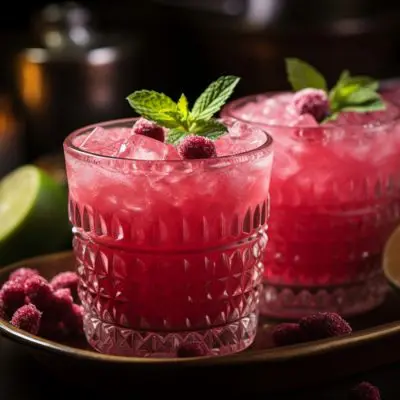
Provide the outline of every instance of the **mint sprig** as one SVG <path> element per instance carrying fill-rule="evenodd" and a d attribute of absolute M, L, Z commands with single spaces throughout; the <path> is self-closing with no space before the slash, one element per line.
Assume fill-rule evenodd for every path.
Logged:
<path fill-rule="evenodd" d="M 204 136 L 213 140 L 224 134 L 228 130 L 225 125 L 213 118 L 213 117 L 222 107 L 232 94 L 240 79 L 235 76 L 223 76 L 211 83 L 201 95 L 196 100 L 191 111 L 186 97 L 183 93 L 177 102 L 174 101 L 169 97 L 163 93 L 149 90 L 142 90 L 136 91 L 129 95 L 127 99 L 130 105 L 139 115 L 164 127 L 170 129 L 166 139 L 167 143 L 172 144 L 177 144 L 187 135 L 192 134 Z"/>
<path fill-rule="evenodd" d="M 368 76 L 352 76 L 348 70 L 343 71 L 335 85 L 329 91 L 326 79 L 316 68 L 305 62 L 296 58 L 286 58 L 286 68 L 288 79 L 294 91 L 298 91 L 307 88 L 312 88 L 324 90 L 328 96 L 330 108 L 330 114 L 323 122 L 336 119 L 341 112 L 357 112 L 359 113 L 384 110 L 386 106 L 378 92 L 378 81 Z"/>

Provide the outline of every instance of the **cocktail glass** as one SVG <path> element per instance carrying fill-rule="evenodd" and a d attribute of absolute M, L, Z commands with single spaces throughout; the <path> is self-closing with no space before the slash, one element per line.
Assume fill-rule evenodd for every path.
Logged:
<path fill-rule="evenodd" d="M 319 125 L 304 117 L 296 122 L 287 108 L 291 100 L 292 93 L 268 93 L 239 99 L 228 104 L 221 115 L 259 126 L 271 134 L 274 140 L 274 166 L 271 179 L 271 217 L 269 223 L 269 243 L 265 256 L 264 290 L 262 299 L 261 312 L 269 316 L 287 319 L 295 319 L 314 312 L 325 311 L 337 312 L 345 316 L 356 315 L 375 308 L 384 300 L 387 289 L 381 270 L 381 254 L 386 240 L 400 220 L 400 132 L 398 120 L 399 112 L 397 107 L 388 103 L 385 111 L 361 114 L 350 113 L 335 122 Z"/>
<path fill-rule="evenodd" d="M 263 256 L 267 241 L 266 228 L 269 206 L 268 200 L 270 177 L 273 155 L 271 137 L 259 129 L 250 129 L 258 138 L 253 148 L 233 155 L 198 160 L 148 160 L 123 158 L 112 155 L 134 123 L 133 119 L 106 122 L 77 130 L 66 139 L 64 145 L 69 191 L 69 214 L 74 233 L 73 246 L 80 278 L 79 295 L 84 308 L 84 330 L 89 343 L 100 352 L 117 355 L 169 357 L 175 355 L 178 348 L 184 344 L 200 343 L 209 355 L 227 354 L 243 350 L 253 342 L 257 330 L 259 302 L 263 271 Z M 226 151 L 236 138 L 218 142 Z M 102 132 L 98 141 L 91 138 L 94 128 Z M 163 143 L 149 139 L 159 149 L 164 150 Z M 86 145 L 89 138 L 94 145 Z"/>

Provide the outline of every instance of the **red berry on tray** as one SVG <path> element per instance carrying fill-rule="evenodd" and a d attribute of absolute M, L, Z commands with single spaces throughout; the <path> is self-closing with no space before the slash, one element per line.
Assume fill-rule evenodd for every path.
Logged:
<path fill-rule="evenodd" d="M 360 383 L 350 390 L 348 398 L 350 400 L 381 400 L 381 397 L 379 389 L 370 383 L 368 382 L 362 382 Z"/>
<path fill-rule="evenodd" d="M 42 314 L 36 307 L 36 306 L 32 304 L 28 304 L 21 307 L 17 309 L 13 315 L 11 320 L 11 324 L 18 328 L 35 335 L 39 332 L 40 323 Z"/>
<path fill-rule="evenodd" d="M 194 342 L 190 343 L 183 344 L 178 348 L 177 353 L 177 357 L 181 358 L 198 357 L 207 355 L 207 351 L 205 347 L 202 343 L 198 342 Z"/>
<path fill-rule="evenodd" d="M 51 279 L 50 284 L 54 291 L 55 290 L 67 288 L 70 289 L 73 297 L 77 299 L 77 290 L 79 278 L 76 272 L 68 271 L 67 272 L 63 272 L 58 274 Z"/>
<path fill-rule="evenodd" d="M 62 323 L 59 319 L 55 318 L 53 314 L 49 314 L 47 312 L 43 312 L 38 335 L 47 339 L 52 339 L 54 340 L 62 338 L 64 335 L 64 327 Z"/>
<path fill-rule="evenodd" d="M 11 315 L 19 308 L 26 303 L 25 298 L 25 293 L 24 286 L 23 282 L 16 280 L 12 280 L 14 281 L 9 281 L 5 282 L 1 289 L 0 294 L 0 299 L 3 305 L 3 308 L 6 314 Z"/>
<path fill-rule="evenodd" d="M 14 271 L 10 274 L 9 279 L 10 281 L 17 280 L 24 282 L 28 279 L 34 276 L 38 276 L 40 274 L 37 270 L 29 268 L 22 267 Z"/>
<path fill-rule="evenodd" d="M 63 318 L 63 322 L 65 326 L 65 327 L 71 334 L 78 335 L 83 334 L 83 309 L 80 305 L 73 303 L 69 311 L 64 314 Z"/>
<path fill-rule="evenodd" d="M 43 277 L 39 276 L 35 276 L 28 279 L 25 283 L 25 293 L 28 299 L 31 303 L 35 305 L 42 311 L 51 308 L 54 298 L 53 291 L 51 287 L 47 281 Z"/>
<path fill-rule="evenodd" d="M 53 297 L 54 298 L 52 308 L 57 315 L 61 318 L 63 317 L 65 313 L 70 312 L 71 309 L 73 304 L 73 299 L 70 288 L 61 288 L 63 289 L 59 289 L 54 292 Z"/>
<path fill-rule="evenodd" d="M 299 325 L 302 330 L 306 340 L 316 340 L 349 334 L 353 331 L 351 327 L 338 313 L 322 312 L 308 316 L 304 317 L 299 320 Z"/>
<path fill-rule="evenodd" d="M 300 343 L 304 341 L 302 331 L 299 324 L 295 323 L 281 323 L 273 328 L 272 332 L 272 336 L 275 346 L 285 346 Z"/>

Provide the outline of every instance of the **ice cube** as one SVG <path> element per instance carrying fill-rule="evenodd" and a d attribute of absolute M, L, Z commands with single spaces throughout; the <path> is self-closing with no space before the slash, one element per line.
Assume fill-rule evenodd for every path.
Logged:
<path fill-rule="evenodd" d="M 217 150 L 217 156 L 223 156 L 232 155 L 246 152 L 257 148 L 266 142 L 266 135 L 262 130 L 251 127 L 249 125 L 237 122 L 229 129 L 229 134 L 224 135 L 214 142 Z"/>
<path fill-rule="evenodd" d="M 112 156 L 116 155 L 121 145 L 126 139 L 130 133 L 130 128 L 121 128 L 105 129 L 101 127 L 96 127 L 88 134 L 79 136 L 75 139 L 74 144 L 81 149 L 89 151 L 89 152 L 107 156 Z"/>
<path fill-rule="evenodd" d="M 167 157 L 169 149 L 167 145 L 157 140 L 138 134 L 133 134 L 125 141 L 121 144 L 117 155 L 118 157 L 131 159 L 152 160 L 163 160 Z"/>
<path fill-rule="evenodd" d="M 302 127 L 318 127 L 319 125 L 317 121 L 315 119 L 311 114 L 302 114 L 304 115 L 300 115 L 291 125 L 291 126 Z"/>

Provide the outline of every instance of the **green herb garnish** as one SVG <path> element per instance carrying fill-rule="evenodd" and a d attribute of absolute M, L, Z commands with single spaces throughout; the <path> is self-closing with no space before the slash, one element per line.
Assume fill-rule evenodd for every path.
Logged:
<path fill-rule="evenodd" d="M 336 119 L 341 112 L 359 112 L 359 113 L 384 110 L 386 106 L 378 92 L 378 81 L 368 76 L 351 76 L 349 70 L 344 70 L 341 74 L 336 84 L 330 89 L 329 89 L 325 78 L 316 68 L 303 61 L 296 58 L 286 58 L 286 70 L 288 78 L 293 90 L 297 91 L 308 88 L 312 88 L 324 90 L 328 95 L 330 110 L 330 114 L 324 121 L 332 120 Z"/>
<path fill-rule="evenodd" d="M 170 129 L 166 139 L 167 143 L 172 144 L 177 144 L 187 135 L 192 134 L 203 136 L 213 140 L 224 134 L 227 130 L 227 127 L 213 117 L 222 107 L 233 92 L 240 79 L 235 76 L 224 76 L 209 85 L 207 89 L 201 94 L 195 102 L 191 111 L 189 108 L 189 102 L 183 93 L 177 102 L 176 102 L 166 95 L 155 91 L 147 90 L 142 90 L 136 91 L 129 95 L 127 99 L 130 105 L 139 115 L 164 127 Z"/>

